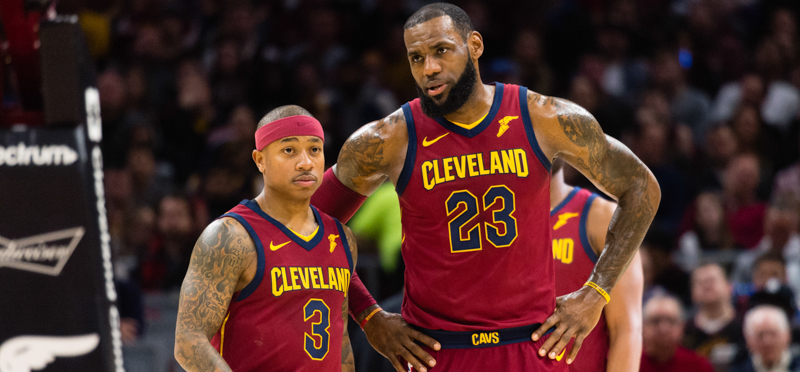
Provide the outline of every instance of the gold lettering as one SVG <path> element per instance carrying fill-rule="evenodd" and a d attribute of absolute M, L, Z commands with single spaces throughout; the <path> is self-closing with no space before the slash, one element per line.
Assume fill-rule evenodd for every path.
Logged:
<path fill-rule="evenodd" d="M 468 166 L 468 172 L 470 177 L 475 177 L 479 175 L 479 174 L 475 169 L 476 165 L 476 160 L 477 154 L 468 154 L 470 155 L 466 155 Z"/>
<path fill-rule="evenodd" d="M 480 336 L 476 333 L 472 335 L 472 344 L 477 346 L 477 345 L 481 344 L 478 341 L 478 336 Z"/>
<path fill-rule="evenodd" d="M 319 275 L 320 287 L 323 289 L 331 289 L 330 285 L 325 283 L 324 276 L 324 271 L 321 267 L 317 267 L 316 269 Z"/>
<path fill-rule="evenodd" d="M 444 176 L 445 182 L 455 180 L 455 178 L 450 172 L 453 168 L 452 164 L 453 158 L 446 158 L 444 159 L 443 160 L 443 164 Z"/>
<path fill-rule="evenodd" d="M 514 149 L 514 156 L 516 164 L 517 172 L 518 177 L 522 178 L 527 177 L 528 173 L 527 157 L 525 151 L 522 149 Z"/>
<path fill-rule="evenodd" d="M 300 278 L 301 283 L 304 289 L 309 289 L 309 268 L 307 267 L 303 267 L 302 269 L 298 269 L 298 273 Z"/>
<path fill-rule="evenodd" d="M 337 268 L 337 280 L 339 283 L 340 288 L 341 288 L 346 295 L 347 292 L 347 279 L 345 274 L 345 270 L 340 268 Z"/>
<path fill-rule="evenodd" d="M 280 268 L 276 267 L 272 267 L 270 275 L 271 275 L 271 282 L 272 294 L 276 297 L 278 297 L 282 295 L 283 291 L 282 287 L 278 286 L 277 282 L 280 275 Z"/>
<path fill-rule="evenodd" d="M 466 177 L 466 157 L 464 156 L 459 156 L 454 163 L 457 176 L 462 179 Z"/>
<path fill-rule="evenodd" d="M 552 247 L 553 259 L 557 260 L 561 260 L 561 239 L 553 239 L 552 242 Z"/>
<path fill-rule="evenodd" d="M 311 284 L 314 289 L 320 289 L 320 286 L 318 282 L 319 278 L 318 272 L 317 272 L 316 268 L 311 268 L 311 274 L 310 272 L 311 278 Z"/>
<path fill-rule="evenodd" d="M 573 260 L 573 253 L 574 241 L 570 238 L 564 238 L 561 247 L 561 262 L 565 264 L 570 264 Z"/>
<path fill-rule="evenodd" d="M 341 289 L 339 286 L 334 268 L 330 267 L 328 269 L 328 275 L 329 287 L 332 289 L 336 289 L 337 291 L 341 291 Z"/>
<path fill-rule="evenodd" d="M 500 157 L 497 151 L 493 151 L 490 153 L 491 157 L 491 174 L 503 173 L 503 167 L 501 162 Z"/>
<path fill-rule="evenodd" d="M 478 155 L 477 153 L 477 157 L 479 172 L 480 175 L 486 175 L 490 174 L 490 171 L 486 169 L 484 169 L 483 158 L 483 153 L 479 153 Z"/>
<path fill-rule="evenodd" d="M 504 173 L 516 173 L 516 169 L 513 150 L 506 151 L 502 151 L 503 165 L 504 169 Z"/>
<path fill-rule="evenodd" d="M 437 185 L 445 182 L 444 178 L 441 177 L 439 173 L 438 162 L 439 164 L 438 160 L 434 160 L 436 161 L 433 161 L 433 167 L 435 184 Z"/>
<path fill-rule="evenodd" d="M 499 343 L 499 333 L 497 332 L 493 332 L 491 335 L 491 342 L 496 344 Z"/>
<path fill-rule="evenodd" d="M 293 289 L 290 285 L 289 282 L 289 278 L 286 273 L 286 268 L 284 267 L 280 267 L 283 279 L 283 292 L 286 292 L 294 290 Z"/>
<path fill-rule="evenodd" d="M 292 290 L 298 290 L 302 289 L 300 285 L 297 282 L 298 278 L 299 280 L 298 273 L 298 267 L 290 267 L 290 273 Z"/>
<path fill-rule="evenodd" d="M 435 182 L 430 178 L 430 174 L 429 174 L 433 167 L 432 163 L 429 161 L 425 161 L 422 165 L 422 171 L 423 183 L 426 190 L 431 190 L 435 186 Z"/>

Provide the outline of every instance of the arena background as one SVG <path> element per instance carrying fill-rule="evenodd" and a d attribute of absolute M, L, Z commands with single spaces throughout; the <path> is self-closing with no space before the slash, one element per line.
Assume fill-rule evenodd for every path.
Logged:
<path fill-rule="evenodd" d="M 208 223 L 241 200 L 254 197 L 260 188 L 260 176 L 250 158 L 256 121 L 272 107 L 296 103 L 310 110 L 326 129 L 326 165 L 332 165 L 343 142 L 358 127 L 389 114 L 416 96 L 402 39 L 404 20 L 427 1 L 415 0 L 59 0 L 53 10 L 62 15 L 76 14 L 91 57 L 99 93 L 106 206 L 126 370 L 131 371 L 180 371 L 172 356 L 178 292 L 195 239 Z M 749 304 L 750 269 L 737 261 L 754 252 L 771 251 L 784 255 L 786 275 L 765 301 L 786 307 L 797 327 L 797 292 L 800 288 L 800 43 L 798 25 L 800 2 L 789 0 L 496 0 L 490 1 L 452 1 L 466 10 L 487 46 L 479 64 L 483 80 L 520 84 L 541 93 L 567 98 L 590 110 L 608 134 L 623 141 L 650 167 L 662 187 L 662 203 L 643 247 L 646 297 L 659 292 L 673 293 L 692 309 L 689 273 L 703 261 L 722 263 L 734 285 L 737 310 L 744 311 Z M 381 188 L 350 224 L 359 237 L 359 274 L 385 308 L 399 307 L 403 265 L 400 256 L 399 207 L 390 186 Z M 21 111 L 26 75 L 10 60 L 8 37 L 12 32 L 4 24 L 0 31 L 3 44 L 2 113 Z M 361 331 L 350 322 L 358 370 L 392 370 L 367 346 Z M 568 170 L 567 182 L 589 188 L 593 187 L 573 170 Z M 0 200 L 10 204 L 12 193 L 0 178 Z M 70 210 L 65 197 L 53 201 L 56 210 Z M 27 299 L 4 297 L 3 302 L 31 306 Z M 59 172 L 42 177 L 58 189 Z M 714 362 L 721 371 L 736 360 Z M 747 352 L 739 341 L 738 357 Z M 16 269 L 0 265 L 0 273 Z"/>

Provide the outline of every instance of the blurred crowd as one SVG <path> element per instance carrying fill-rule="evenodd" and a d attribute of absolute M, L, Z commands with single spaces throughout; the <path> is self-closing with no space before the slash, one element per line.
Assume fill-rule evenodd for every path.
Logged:
<path fill-rule="evenodd" d="M 661 303 L 655 310 L 656 341 L 677 340 L 710 360 L 718 371 L 737 368 L 737 362 L 771 366 L 764 360 L 799 356 L 789 351 L 791 329 L 797 329 L 800 276 L 800 0 L 496 0 L 490 1 L 452 1 L 466 10 L 487 45 L 479 65 L 483 81 L 521 84 L 539 93 L 567 98 L 590 110 L 607 133 L 629 146 L 654 172 L 663 191 L 660 208 L 642 249 L 645 272 L 645 299 Z M 332 166 L 343 142 L 358 127 L 389 114 L 416 96 L 403 41 L 403 23 L 425 0 L 59 0 L 58 13 L 77 14 L 97 66 L 103 124 L 108 212 L 113 237 L 117 278 L 149 292 L 175 291 L 181 284 L 195 239 L 208 223 L 241 200 L 257 195 L 262 180 L 251 160 L 256 122 L 266 111 L 283 104 L 300 104 L 320 120 L 326 132 L 325 159 Z M 365 282 L 385 298 L 402 286 L 402 260 L 380 255 L 399 255 L 399 237 L 387 240 L 375 234 L 396 232 L 390 228 L 362 238 L 363 257 L 375 256 L 375 273 L 365 273 Z M 785 342 L 764 341 L 755 324 L 769 323 L 777 310 L 787 318 L 770 325 L 790 336 Z M 592 188 L 575 170 L 567 172 L 566 182 Z M 648 314 L 645 310 L 645 352 L 670 349 L 648 344 Z M 668 338 L 669 325 L 682 326 L 686 331 Z"/>

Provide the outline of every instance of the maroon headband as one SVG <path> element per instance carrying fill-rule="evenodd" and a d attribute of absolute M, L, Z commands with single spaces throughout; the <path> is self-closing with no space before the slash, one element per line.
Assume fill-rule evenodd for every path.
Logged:
<path fill-rule="evenodd" d="M 286 137 L 297 136 L 314 136 L 318 137 L 324 141 L 324 133 L 321 125 L 319 121 L 309 116 L 299 115 L 295 115 L 274 121 L 256 130 L 255 137 L 257 150 L 263 150 L 266 146 L 275 141 Z"/>

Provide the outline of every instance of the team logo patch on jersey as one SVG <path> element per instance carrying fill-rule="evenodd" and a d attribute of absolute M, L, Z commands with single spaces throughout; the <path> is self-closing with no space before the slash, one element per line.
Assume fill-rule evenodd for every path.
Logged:
<path fill-rule="evenodd" d="M 553 230 L 556 230 L 563 226 L 567 223 L 569 219 L 579 216 L 579 214 L 577 213 L 563 213 L 558 216 L 558 220 L 554 226 L 553 225 Z"/>
<path fill-rule="evenodd" d="M 339 235 L 330 234 L 328 237 L 330 244 L 330 252 L 332 253 L 337 245 L 336 241 L 336 238 L 339 238 Z"/>
<path fill-rule="evenodd" d="M 451 133 L 449 132 L 448 132 L 444 134 L 431 140 L 432 141 L 428 141 L 426 136 L 423 140 L 423 147 L 427 147 L 435 143 L 441 139 Z"/>
<path fill-rule="evenodd" d="M 509 122 L 515 119 L 518 119 L 518 116 L 506 116 L 504 117 L 498 121 L 500 125 L 500 127 L 498 132 L 496 137 L 500 137 L 510 128 L 509 123 Z"/>

